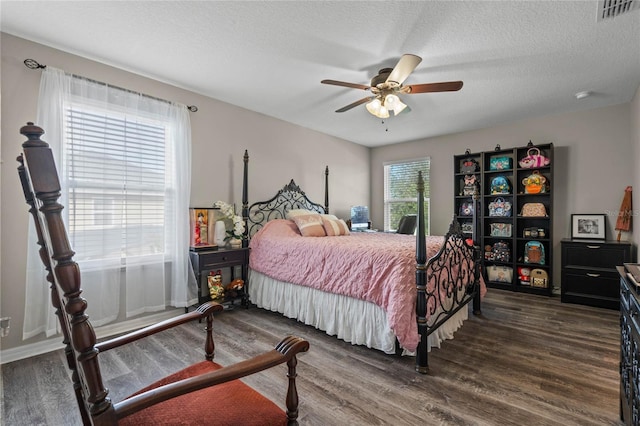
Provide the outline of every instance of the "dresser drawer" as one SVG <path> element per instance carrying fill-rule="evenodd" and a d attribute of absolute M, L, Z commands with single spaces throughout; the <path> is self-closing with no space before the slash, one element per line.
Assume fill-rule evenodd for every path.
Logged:
<path fill-rule="evenodd" d="M 630 290 L 625 278 L 620 277 L 620 295 L 621 309 L 622 313 L 627 312 L 628 314 L 630 307 L 630 299 L 633 297 Z"/>
<path fill-rule="evenodd" d="M 629 312 L 628 310 L 629 318 L 631 323 L 634 340 L 638 341 L 638 339 L 640 336 L 640 306 L 638 301 L 636 297 L 633 295 L 629 301 Z M 634 350 L 634 348 L 631 349 Z"/>
<path fill-rule="evenodd" d="M 590 271 L 566 270 L 563 279 L 563 294 L 568 295 L 589 295 L 593 297 L 615 300 L 619 300 L 620 290 L 620 279 L 617 272 L 611 273 L 602 273 Z"/>
<path fill-rule="evenodd" d="M 592 268 L 607 268 L 612 269 L 616 266 L 628 261 L 628 250 L 627 246 L 620 246 L 595 243 L 567 244 L 563 244 L 563 266 L 567 267 L 572 266 L 586 266 Z"/>

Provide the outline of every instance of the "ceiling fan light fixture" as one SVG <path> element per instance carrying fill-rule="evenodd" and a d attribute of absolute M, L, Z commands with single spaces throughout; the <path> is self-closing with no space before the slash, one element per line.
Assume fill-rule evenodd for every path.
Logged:
<path fill-rule="evenodd" d="M 412 109 L 402 102 L 397 94 L 409 95 L 409 94 L 447 92 L 460 90 L 463 85 L 463 81 L 456 81 L 416 84 L 403 86 L 403 83 L 421 61 L 421 57 L 411 54 L 404 54 L 396 64 L 394 68 L 384 68 L 379 70 L 378 74 L 372 78 L 369 86 L 362 84 L 325 79 L 320 83 L 365 90 L 373 94 L 336 110 L 337 113 L 342 113 L 364 103 L 369 113 L 379 118 L 388 118 L 391 110 L 397 117 L 400 113 L 407 114 Z"/>
<path fill-rule="evenodd" d="M 407 105 L 401 102 L 399 102 L 399 104 L 394 110 L 394 114 L 397 116 L 399 114 L 403 111 L 404 111 L 407 106 Z"/>
<path fill-rule="evenodd" d="M 379 118 L 388 118 L 389 116 L 388 109 L 384 106 L 379 98 L 375 98 L 375 99 L 368 103 L 366 105 L 367 110 L 373 115 Z"/>
<path fill-rule="evenodd" d="M 367 110 L 372 114 L 377 116 L 381 106 L 381 101 L 377 98 L 376 98 L 370 102 L 369 101 L 366 105 Z"/>
<path fill-rule="evenodd" d="M 385 99 L 384 105 L 386 105 L 388 109 L 394 111 L 394 115 L 397 115 L 405 109 L 408 106 L 402 102 L 397 95 L 393 94 L 388 94 Z"/>
<path fill-rule="evenodd" d="M 394 109 L 395 105 L 400 101 L 397 95 L 393 94 L 388 94 L 385 99 L 385 105 L 388 105 L 389 110 L 390 109 Z"/>

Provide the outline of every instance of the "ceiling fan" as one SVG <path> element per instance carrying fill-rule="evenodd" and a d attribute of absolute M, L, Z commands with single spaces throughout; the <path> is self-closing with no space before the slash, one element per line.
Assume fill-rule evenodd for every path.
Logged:
<path fill-rule="evenodd" d="M 372 95 L 358 100 L 335 111 L 344 112 L 365 103 L 368 111 L 378 118 L 389 118 L 389 111 L 393 111 L 397 115 L 408 107 L 401 101 L 397 94 L 409 94 L 458 91 L 463 87 L 463 81 L 456 81 L 407 85 L 402 84 L 422 60 L 419 56 L 411 54 L 404 54 L 393 68 L 382 68 L 377 75 L 371 79 L 371 84 L 367 85 L 331 80 L 322 80 L 321 83 L 371 91 Z"/>

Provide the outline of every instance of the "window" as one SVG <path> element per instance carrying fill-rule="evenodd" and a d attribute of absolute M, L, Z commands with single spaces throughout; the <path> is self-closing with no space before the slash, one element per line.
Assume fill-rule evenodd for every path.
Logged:
<path fill-rule="evenodd" d="M 168 306 L 185 307 L 196 303 L 198 289 L 189 262 L 189 203 L 191 179 L 191 129 L 188 107 L 71 74 L 48 66 L 42 73 L 38 103 L 38 123 L 44 130 L 58 167 L 61 189 L 60 203 L 64 206 L 63 215 L 75 255 L 74 260 L 79 263 L 83 292 L 88 299 L 101 302 L 89 305 L 87 312 L 96 327 L 127 317 L 163 310 Z M 49 298 L 44 291 L 45 276 L 38 253 L 35 231 L 31 226 L 29 234 L 23 338 L 29 338 L 43 332 L 48 336 L 56 333 L 56 320 Z"/>
<path fill-rule="evenodd" d="M 77 105 L 66 108 L 65 142 L 63 148 L 63 159 L 67 182 L 69 232 L 72 246 L 77 253 L 76 260 L 83 263 L 94 260 L 115 260 L 135 256 L 142 258 L 164 253 L 165 247 L 163 236 L 165 209 L 165 168 L 166 124 L 158 120 L 149 120 Z"/>
<path fill-rule="evenodd" d="M 384 229 L 387 231 L 395 231 L 400 220 L 404 215 L 417 213 L 417 186 L 418 171 L 422 171 L 423 178 L 425 183 L 424 206 L 425 232 L 430 235 L 430 194 L 429 185 L 430 157 L 425 158 L 384 164 Z"/>

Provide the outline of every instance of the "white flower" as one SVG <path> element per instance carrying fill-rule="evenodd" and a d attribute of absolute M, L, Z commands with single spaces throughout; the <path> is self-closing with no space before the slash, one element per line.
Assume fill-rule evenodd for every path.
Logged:
<path fill-rule="evenodd" d="M 224 218 L 228 219 L 232 222 L 233 226 L 232 230 L 226 230 L 228 237 L 224 240 L 232 239 L 230 238 L 238 239 L 242 239 L 245 229 L 244 221 L 242 216 L 236 215 L 234 211 L 234 207 L 226 202 L 220 201 L 216 201 L 213 205 L 214 208 L 219 208 L 221 213 Z"/>

